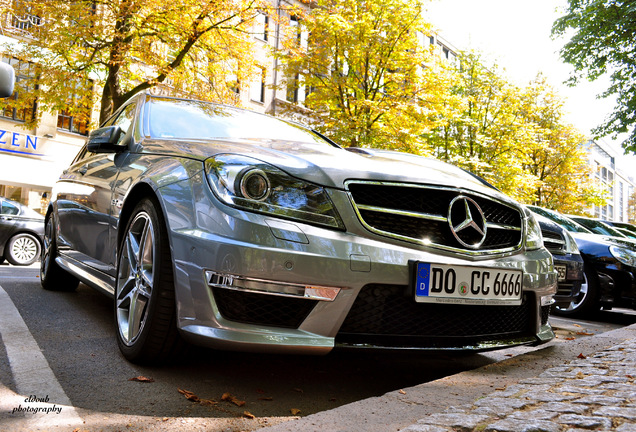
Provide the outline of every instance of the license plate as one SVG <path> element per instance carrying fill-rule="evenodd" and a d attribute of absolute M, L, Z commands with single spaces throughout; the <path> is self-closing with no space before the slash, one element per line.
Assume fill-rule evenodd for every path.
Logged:
<path fill-rule="evenodd" d="M 467 304 L 494 305 L 521 305 L 521 298 L 523 282 L 523 272 L 519 270 L 466 266 L 448 265 L 418 262 L 416 266 L 415 287 L 415 302 Z"/>
<path fill-rule="evenodd" d="M 554 267 L 555 269 L 558 273 L 558 277 L 557 281 L 560 282 L 565 281 L 566 279 L 567 270 L 566 266 L 560 265 L 555 265 Z"/>

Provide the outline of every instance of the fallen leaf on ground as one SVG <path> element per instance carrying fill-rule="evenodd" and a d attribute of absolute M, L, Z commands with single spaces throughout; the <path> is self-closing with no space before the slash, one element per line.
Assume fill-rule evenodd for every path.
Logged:
<path fill-rule="evenodd" d="M 293 408 L 291 409 L 290 410 L 290 411 L 292 415 L 296 415 L 300 414 L 301 410 Z"/>
<path fill-rule="evenodd" d="M 582 328 L 582 326 L 577 324 L 572 324 L 576 327 Z"/>
<path fill-rule="evenodd" d="M 585 332 L 578 332 L 575 334 L 580 335 L 587 336 L 591 336 L 595 334 L 591 333 Z"/>
<path fill-rule="evenodd" d="M 255 419 L 256 417 L 254 415 L 247 411 L 244 411 L 243 416 L 250 419 Z"/>
<path fill-rule="evenodd" d="M 401 394 L 406 395 L 406 392 L 404 390 L 400 389 L 399 392 Z"/>
<path fill-rule="evenodd" d="M 127 381 L 133 381 L 142 382 L 151 383 L 155 381 L 153 378 L 149 378 L 144 376 L 136 376 L 138 377 L 131 378 Z"/>
<path fill-rule="evenodd" d="M 221 400 L 225 401 L 230 402 L 240 407 L 244 406 L 246 402 L 240 400 L 231 394 L 229 393 L 224 393 L 222 396 Z"/>
<path fill-rule="evenodd" d="M 567 337 L 569 338 L 565 338 L 565 340 L 576 340 L 576 338 L 572 337 Z"/>
<path fill-rule="evenodd" d="M 187 399 L 194 402 L 198 402 L 201 400 L 200 399 L 197 395 L 192 392 L 186 390 L 180 389 L 178 389 L 178 392 L 184 395 L 186 398 Z"/>
<path fill-rule="evenodd" d="M 267 401 L 273 401 L 273 397 L 259 397 L 258 400 Z"/>
<path fill-rule="evenodd" d="M 305 393 L 304 392 L 302 389 L 298 388 L 294 388 L 294 391 L 301 393 Z"/>
<path fill-rule="evenodd" d="M 586 359 L 587 357 L 581 353 L 577 356 L 579 359 Z"/>

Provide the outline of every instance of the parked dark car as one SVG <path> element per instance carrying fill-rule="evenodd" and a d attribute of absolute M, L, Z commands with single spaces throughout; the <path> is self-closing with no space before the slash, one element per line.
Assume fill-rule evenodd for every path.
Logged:
<path fill-rule="evenodd" d="M 6 198 L 0 197 L 0 264 L 6 260 L 13 265 L 29 265 L 39 260 L 44 230 L 44 217 L 40 214 L 24 205 Z"/>
<path fill-rule="evenodd" d="M 566 216 L 583 226 L 592 232 L 598 234 L 612 237 L 616 237 L 622 239 L 627 239 L 636 246 L 636 242 L 633 241 L 626 236 L 621 232 L 605 222 L 598 219 L 590 218 L 581 216 L 571 215 Z"/>
<path fill-rule="evenodd" d="M 628 239 L 602 235 L 593 233 L 573 220 L 554 211 L 534 206 L 528 206 L 533 212 L 551 219 L 568 230 L 576 242 L 584 262 L 584 272 L 585 280 L 581 288 L 579 297 L 567 307 L 556 307 L 554 313 L 562 315 L 584 317 L 592 315 L 600 309 L 610 310 L 614 307 L 623 307 L 636 309 L 636 249 Z"/>
<path fill-rule="evenodd" d="M 632 224 L 624 222 L 619 222 L 606 220 L 602 220 L 602 222 L 606 223 L 630 238 L 636 239 L 636 227 Z"/>
<path fill-rule="evenodd" d="M 41 281 L 44 289 L 73 290 L 80 280 L 114 298 L 115 333 L 123 355 L 133 362 L 148 362 L 175 355 L 181 340 L 223 349 L 324 354 L 335 347 L 358 348 L 483 350 L 549 341 L 554 335 L 547 320 L 557 283 L 550 253 L 543 247 L 539 226 L 532 215 L 516 202 L 459 169 L 432 159 L 395 154 L 359 154 L 342 148 L 306 128 L 265 115 L 199 101 L 153 96 L 142 92 L 127 102 L 99 129 L 91 133 L 88 142 L 56 184 L 46 217 L 45 244 L 41 267 Z"/>
<path fill-rule="evenodd" d="M 567 230 L 558 224 L 543 216 L 536 214 L 535 216 L 540 225 L 543 238 L 544 245 L 552 253 L 555 269 L 558 274 L 558 288 L 557 293 L 554 298 L 555 302 L 553 307 L 561 309 L 566 309 L 579 298 L 581 287 L 584 281 L 584 262 L 575 240 Z"/>

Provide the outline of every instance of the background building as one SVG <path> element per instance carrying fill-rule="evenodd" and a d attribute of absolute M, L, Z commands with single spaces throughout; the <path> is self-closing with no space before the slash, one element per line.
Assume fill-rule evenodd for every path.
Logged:
<path fill-rule="evenodd" d="M 595 178 L 608 194 L 608 201 L 606 205 L 602 206 L 595 205 L 590 209 L 590 213 L 595 217 L 620 222 L 629 222 L 629 218 L 628 211 L 630 198 L 634 193 L 634 188 L 635 184 L 634 179 L 636 172 L 627 172 L 623 170 L 617 162 L 622 155 L 607 143 L 601 140 L 590 140 L 585 144 L 588 155 L 589 162 L 592 167 L 595 174 Z"/>

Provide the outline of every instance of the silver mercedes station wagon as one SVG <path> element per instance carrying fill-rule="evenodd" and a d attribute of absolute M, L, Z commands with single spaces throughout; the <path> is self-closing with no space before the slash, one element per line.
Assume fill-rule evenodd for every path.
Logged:
<path fill-rule="evenodd" d="M 101 128 L 92 132 L 85 146 L 55 185 L 46 217 L 45 242 L 41 262 L 41 284 L 48 290 L 75 290 L 80 281 L 112 297 L 119 347 L 127 359 L 134 362 L 153 362 L 173 356 L 185 342 L 221 349 L 319 354 L 342 348 L 483 350 L 546 342 L 555 336 L 547 320 L 558 280 L 549 252 L 543 247 L 540 229 L 532 215 L 515 202 L 472 174 L 435 160 L 402 153 L 342 148 L 315 132 L 295 124 L 245 110 L 193 100 L 159 97 L 141 92 L 122 106 Z"/>

